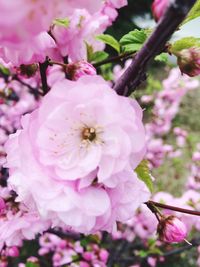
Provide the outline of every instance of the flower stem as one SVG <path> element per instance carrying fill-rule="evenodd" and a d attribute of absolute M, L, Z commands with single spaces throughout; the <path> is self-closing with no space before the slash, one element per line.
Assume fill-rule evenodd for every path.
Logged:
<path fill-rule="evenodd" d="M 108 63 L 110 63 L 121 60 L 121 59 L 126 60 L 124 59 L 132 58 L 135 53 L 131 52 L 129 53 L 122 54 L 114 57 L 112 57 L 108 58 L 99 62 L 93 64 L 94 67 L 96 68 Z"/>
<path fill-rule="evenodd" d="M 151 201 L 146 202 L 145 204 L 149 207 L 157 207 L 170 210 L 175 211 L 182 213 L 184 213 L 192 215 L 200 216 L 200 212 L 193 210 L 186 209 L 178 207 L 165 204 L 161 203 L 160 203 L 153 201 L 149 200 Z"/>

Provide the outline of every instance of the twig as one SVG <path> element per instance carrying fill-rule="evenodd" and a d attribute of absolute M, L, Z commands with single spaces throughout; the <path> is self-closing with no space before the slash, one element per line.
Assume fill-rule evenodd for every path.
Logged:
<path fill-rule="evenodd" d="M 49 65 L 49 64 L 48 60 L 44 61 L 43 63 L 39 63 L 40 74 L 41 78 L 42 85 L 43 95 L 47 94 L 49 90 L 49 88 L 47 82 L 47 77 L 46 72 Z"/>
<path fill-rule="evenodd" d="M 163 17 L 158 24 L 156 28 L 139 52 L 136 55 L 132 61 L 131 65 L 128 68 L 117 81 L 114 87 L 114 89 L 118 94 L 127 96 L 131 94 L 138 85 L 145 79 L 146 69 L 149 62 L 151 60 L 164 49 L 166 43 L 184 19 L 194 4 L 195 4 L 196 0 L 173 0 L 168 8 L 165 13 Z M 129 88 L 127 91 L 127 86 Z"/>
<path fill-rule="evenodd" d="M 108 58 L 99 62 L 93 64 L 94 67 L 96 68 L 108 63 L 110 63 L 121 60 L 122 59 L 124 60 L 129 58 L 133 56 L 135 53 L 131 52 L 129 53 L 128 53 L 120 55 L 113 57 Z"/>
<path fill-rule="evenodd" d="M 186 209 L 174 206 L 164 204 L 153 201 L 149 200 L 151 201 L 149 201 L 145 203 L 148 207 L 151 206 L 155 206 L 161 208 L 170 210 L 175 211 L 182 213 L 184 213 L 192 215 L 200 216 L 200 212 L 193 210 Z"/>
<path fill-rule="evenodd" d="M 19 78 L 17 75 L 13 75 L 12 78 L 12 79 L 17 81 L 23 85 L 27 87 L 28 87 L 30 93 L 32 93 L 37 100 L 41 94 L 37 88 L 33 87 Z"/>

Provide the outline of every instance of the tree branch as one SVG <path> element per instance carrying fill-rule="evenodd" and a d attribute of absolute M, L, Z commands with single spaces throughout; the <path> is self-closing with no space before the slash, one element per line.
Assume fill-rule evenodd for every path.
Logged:
<path fill-rule="evenodd" d="M 48 60 L 44 61 L 43 63 L 39 63 L 40 74 L 41 78 L 42 85 L 43 95 L 47 94 L 49 90 L 49 87 L 47 83 L 47 79 L 46 72 L 49 65 L 49 64 Z"/>
<path fill-rule="evenodd" d="M 129 58 L 134 57 L 132 56 L 136 53 L 130 52 L 128 53 L 122 54 L 117 56 L 111 57 L 101 61 L 93 64 L 94 67 L 96 68 L 108 63 L 110 63 L 121 60 L 125 60 Z"/>
<path fill-rule="evenodd" d="M 149 207 L 157 207 L 170 210 L 182 213 L 184 213 L 192 215 L 200 216 L 200 212 L 198 211 L 186 209 L 174 206 L 168 205 L 161 203 L 156 202 L 149 200 L 151 201 L 146 202 L 145 204 Z M 154 213 L 153 209 L 150 208 L 153 213 Z"/>
<path fill-rule="evenodd" d="M 194 4 L 195 4 L 196 0 L 172 0 L 170 5 L 166 11 L 163 17 L 159 22 L 156 28 L 139 52 L 135 56 L 131 64 L 121 77 L 117 81 L 113 89 L 120 95 L 124 95 L 129 96 L 134 90 L 146 77 L 146 69 L 149 62 L 151 60 L 158 54 L 162 52 L 164 48 L 166 43 L 174 32 L 175 32 L 180 24 L 184 19 Z M 129 87 L 128 91 L 126 87 Z"/>

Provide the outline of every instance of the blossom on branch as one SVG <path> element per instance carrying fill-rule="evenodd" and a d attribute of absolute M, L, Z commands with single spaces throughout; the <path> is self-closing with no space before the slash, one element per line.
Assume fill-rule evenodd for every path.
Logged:
<path fill-rule="evenodd" d="M 10 137 L 6 145 L 7 159 L 7 165 L 10 169 L 9 186 L 18 193 L 18 201 L 22 201 L 28 206 L 33 202 L 42 218 L 51 220 L 53 226 L 60 226 L 86 233 L 95 232 L 99 230 L 113 231 L 116 221 L 125 221 L 131 218 L 134 212 L 140 204 L 148 200 L 149 196 L 149 191 L 143 182 L 139 180 L 133 171 L 143 158 L 146 149 L 144 128 L 142 122 L 142 110 L 136 101 L 116 94 L 100 76 L 85 76 L 76 81 L 63 80 L 54 84 L 53 88 L 44 98 L 39 108 L 30 114 L 26 115 L 22 118 L 22 129 Z"/>

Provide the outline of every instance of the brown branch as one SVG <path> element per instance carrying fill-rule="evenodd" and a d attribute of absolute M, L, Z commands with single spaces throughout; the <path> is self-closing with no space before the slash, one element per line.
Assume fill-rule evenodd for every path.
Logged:
<path fill-rule="evenodd" d="M 161 208 L 170 210 L 182 213 L 184 213 L 192 215 L 200 216 L 200 212 L 194 210 L 186 209 L 178 207 L 165 204 L 161 203 L 160 203 L 153 201 L 149 200 L 151 201 L 149 201 L 145 203 L 148 207 L 153 206 Z M 151 210 L 153 213 L 152 209 Z"/>
<path fill-rule="evenodd" d="M 47 83 L 47 77 L 46 72 L 49 65 L 49 64 L 48 60 L 44 61 L 43 63 L 39 63 L 39 67 L 41 79 L 42 85 L 43 95 L 47 94 L 49 90 L 49 87 Z"/>
<path fill-rule="evenodd" d="M 167 42 L 171 36 L 177 29 L 184 19 L 194 4 L 195 4 L 196 0 L 173 0 L 168 8 L 165 13 L 163 17 L 159 22 L 156 28 L 139 52 L 136 55 L 132 61 L 131 65 L 128 68 L 117 81 L 114 87 L 114 89 L 118 94 L 127 96 L 131 94 L 134 90 L 146 77 L 146 69 L 149 62 L 157 55 L 162 52 Z"/>
<path fill-rule="evenodd" d="M 121 60 L 121 59 L 125 60 L 132 57 L 135 53 L 131 52 L 123 54 L 117 56 L 111 57 L 101 61 L 93 64 L 94 67 L 96 68 L 108 63 L 110 63 Z"/>

